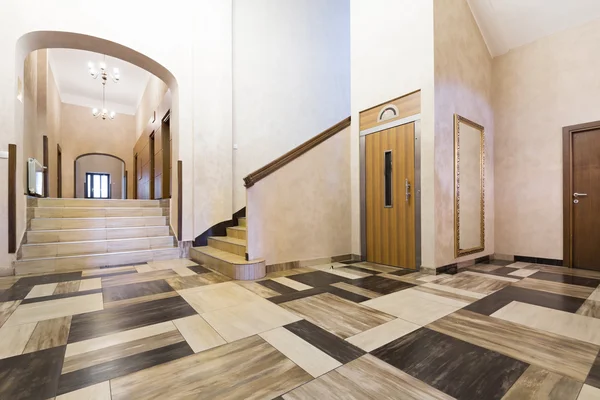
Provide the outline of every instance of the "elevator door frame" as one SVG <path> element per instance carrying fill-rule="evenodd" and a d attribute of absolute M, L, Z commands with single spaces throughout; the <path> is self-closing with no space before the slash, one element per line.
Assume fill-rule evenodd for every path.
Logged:
<path fill-rule="evenodd" d="M 415 270 L 419 272 L 421 265 L 421 168 L 421 114 L 416 114 L 407 117 L 399 119 L 371 128 L 360 131 L 360 197 L 361 241 L 361 259 L 366 262 L 367 250 L 367 240 L 366 229 L 367 225 L 366 216 L 366 145 L 365 147 L 366 136 L 392 128 L 412 123 L 414 122 L 415 153 L 414 158 L 415 162 L 414 169 L 415 174 L 414 179 L 415 217 Z"/>

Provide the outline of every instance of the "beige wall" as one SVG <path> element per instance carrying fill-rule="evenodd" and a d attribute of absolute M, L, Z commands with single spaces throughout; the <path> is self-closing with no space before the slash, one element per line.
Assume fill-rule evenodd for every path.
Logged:
<path fill-rule="evenodd" d="M 135 117 L 135 127 L 136 139 L 140 137 L 144 130 L 147 126 L 152 115 L 159 105 L 168 89 L 168 86 L 159 78 L 151 74 L 137 110 Z"/>
<path fill-rule="evenodd" d="M 122 199 L 122 190 L 123 182 L 124 164 L 121 160 L 105 155 L 90 155 L 79 158 L 76 162 L 76 171 L 77 181 L 75 193 L 75 197 L 80 198 L 85 198 L 85 187 L 86 173 L 106 173 L 110 175 L 110 199 Z"/>
<path fill-rule="evenodd" d="M 600 97 L 600 53 L 596 50 L 600 39 L 600 20 L 541 39 L 494 59 L 494 98 L 496 141 L 495 158 L 496 206 L 496 252 L 502 254 L 531 256 L 558 259 L 563 259 L 562 205 L 562 127 L 582 123 L 600 120 L 600 109 L 597 102 Z"/>
<path fill-rule="evenodd" d="M 57 149 L 57 145 L 62 145 L 61 138 L 61 100 L 54 76 L 49 64 L 47 65 L 46 116 L 46 131 L 48 136 L 49 158 L 49 197 L 57 197 L 58 191 Z M 64 158 L 63 156 L 63 171 L 64 169 Z M 64 178 L 63 180 L 63 189 L 64 187 Z"/>
<path fill-rule="evenodd" d="M 487 48 L 466 0 L 434 0 L 434 40 L 435 88 L 435 233 L 436 240 L 435 266 L 443 266 L 456 261 L 454 254 L 455 233 L 454 216 L 454 131 L 453 116 L 455 112 L 485 127 L 485 151 L 487 155 L 485 169 L 485 251 L 459 258 L 460 261 L 494 253 L 494 166 L 493 162 L 494 146 L 494 119 L 492 107 L 492 59 Z"/>
<path fill-rule="evenodd" d="M 101 153 L 113 155 L 125 161 L 125 167 L 128 172 L 128 198 L 132 198 L 132 178 L 135 174 L 133 167 L 133 147 L 135 143 L 135 117 L 130 115 L 118 114 L 114 120 L 105 120 L 93 118 L 90 108 L 63 103 L 61 109 L 61 120 L 63 160 L 63 197 L 74 197 L 74 160 L 80 155 L 90 153 Z"/>
<path fill-rule="evenodd" d="M 291 261 L 306 260 L 347 254 L 351 253 L 350 170 L 350 128 L 347 128 L 256 184 L 247 190 L 248 242 L 249 259 L 265 258 L 267 265 Z"/>

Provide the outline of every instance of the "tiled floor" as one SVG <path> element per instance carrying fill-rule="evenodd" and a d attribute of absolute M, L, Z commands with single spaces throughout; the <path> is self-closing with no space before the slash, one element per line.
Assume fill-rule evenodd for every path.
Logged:
<path fill-rule="evenodd" d="M 309 399 L 600 399 L 600 273 L 524 263 L 498 263 L 473 266 L 457 274 L 433 276 L 366 263 L 336 263 L 275 273 L 257 282 L 236 282 L 188 260 L 174 260 L 131 266 L 36 276 L 0 278 L 0 399 Z"/>

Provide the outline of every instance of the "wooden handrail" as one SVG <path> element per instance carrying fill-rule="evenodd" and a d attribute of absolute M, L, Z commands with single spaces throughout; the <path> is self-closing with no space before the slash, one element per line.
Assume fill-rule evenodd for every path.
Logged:
<path fill-rule="evenodd" d="M 351 117 L 348 117 L 343 120 L 288 152 L 257 170 L 253 172 L 244 178 L 245 187 L 248 188 L 294 160 L 318 145 L 351 125 Z"/>

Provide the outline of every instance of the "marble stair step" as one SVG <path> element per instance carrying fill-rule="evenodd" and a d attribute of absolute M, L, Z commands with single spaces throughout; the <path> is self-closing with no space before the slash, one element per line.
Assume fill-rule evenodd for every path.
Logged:
<path fill-rule="evenodd" d="M 169 227 L 165 225 L 161 226 L 149 226 L 137 227 L 115 228 L 79 229 L 38 230 L 26 232 L 26 244 L 84 241 L 97 240 L 126 239 L 165 236 L 169 236 Z"/>
<path fill-rule="evenodd" d="M 33 218 L 30 222 L 31 230 L 46 230 L 69 229 L 111 228 L 126 227 L 158 226 L 166 224 L 166 217 L 162 216 L 148 216 L 146 217 L 111 217 L 89 218 Z"/>
<path fill-rule="evenodd" d="M 167 260 L 179 258 L 179 248 L 175 247 L 121 252 L 79 255 L 18 260 L 14 262 L 15 275 L 21 275 L 56 272 L 74 271 L 97 268 L 108 266 L 129 265 L 151 261 Z"/>
<path fill-rule="evenodd" d="M 77 255 L 108 253 L 122 252 L 127 251 L 156 249 L 173 247 L 176 244 L 173 236 L 163 236 L 161 237 L 152 237 L 121 239 L 63 242 L 46 243 L 38 244 L 24 244 L 21 248 L 21 254 L 20 259 L 25 260 L 38 258 Z"/>
<path fill-rule="evenodd" d="M 247 231 L 246 227 L 238 226 L 234 226 L 236 227 L 230 227 L 226 229 L 228 238 L 229 237 L 231 237 L 244 240 L 247 240 Z"/>
<path fill-rule="evenodd" d="M 32 209 L 34 218 L 87 218 L 110 217 L 135 217 L 158 216 L 163 216 L 163 212 L 162 208 L 148 207 L 36 207 Z"/>
<path fill-rule="evenodd" d="M 246 249 L 246 240 L 229 237 L 226 236 L 222 237 L 208 237 L 208 245 L 217 249 L 229 252 L 242 257 L 245 257 Z"/>
<path fill-rule="evenodd" d="M 225 251 L 209 246 L 203 247 L 195 247 L 190 249 L 190 258 L 197 262 L 234 279 L 245 280 L 250 280 L 259 279 L 265 276 L 266 272 L 265 259 L 247 260 L 241 256 Z"/>
<path fill-rule="evenodd" d="M 109 207 L 153 207 L 160 208 L 160 200 L 143 200 L 109 199 L 77 199 L 69 198 L 71 199 L 63 198 L 43 198 L 41 199 L 30 199 L 29 206 L 46 207 L 100 207 L 104 208 Z"/>
<path fill-rule="evenodd" d="M 240 217 L 239 219 L 238 217 L 238 222 L 240 227 L 247 227 L 247 218 L 245 217 Z"/>

